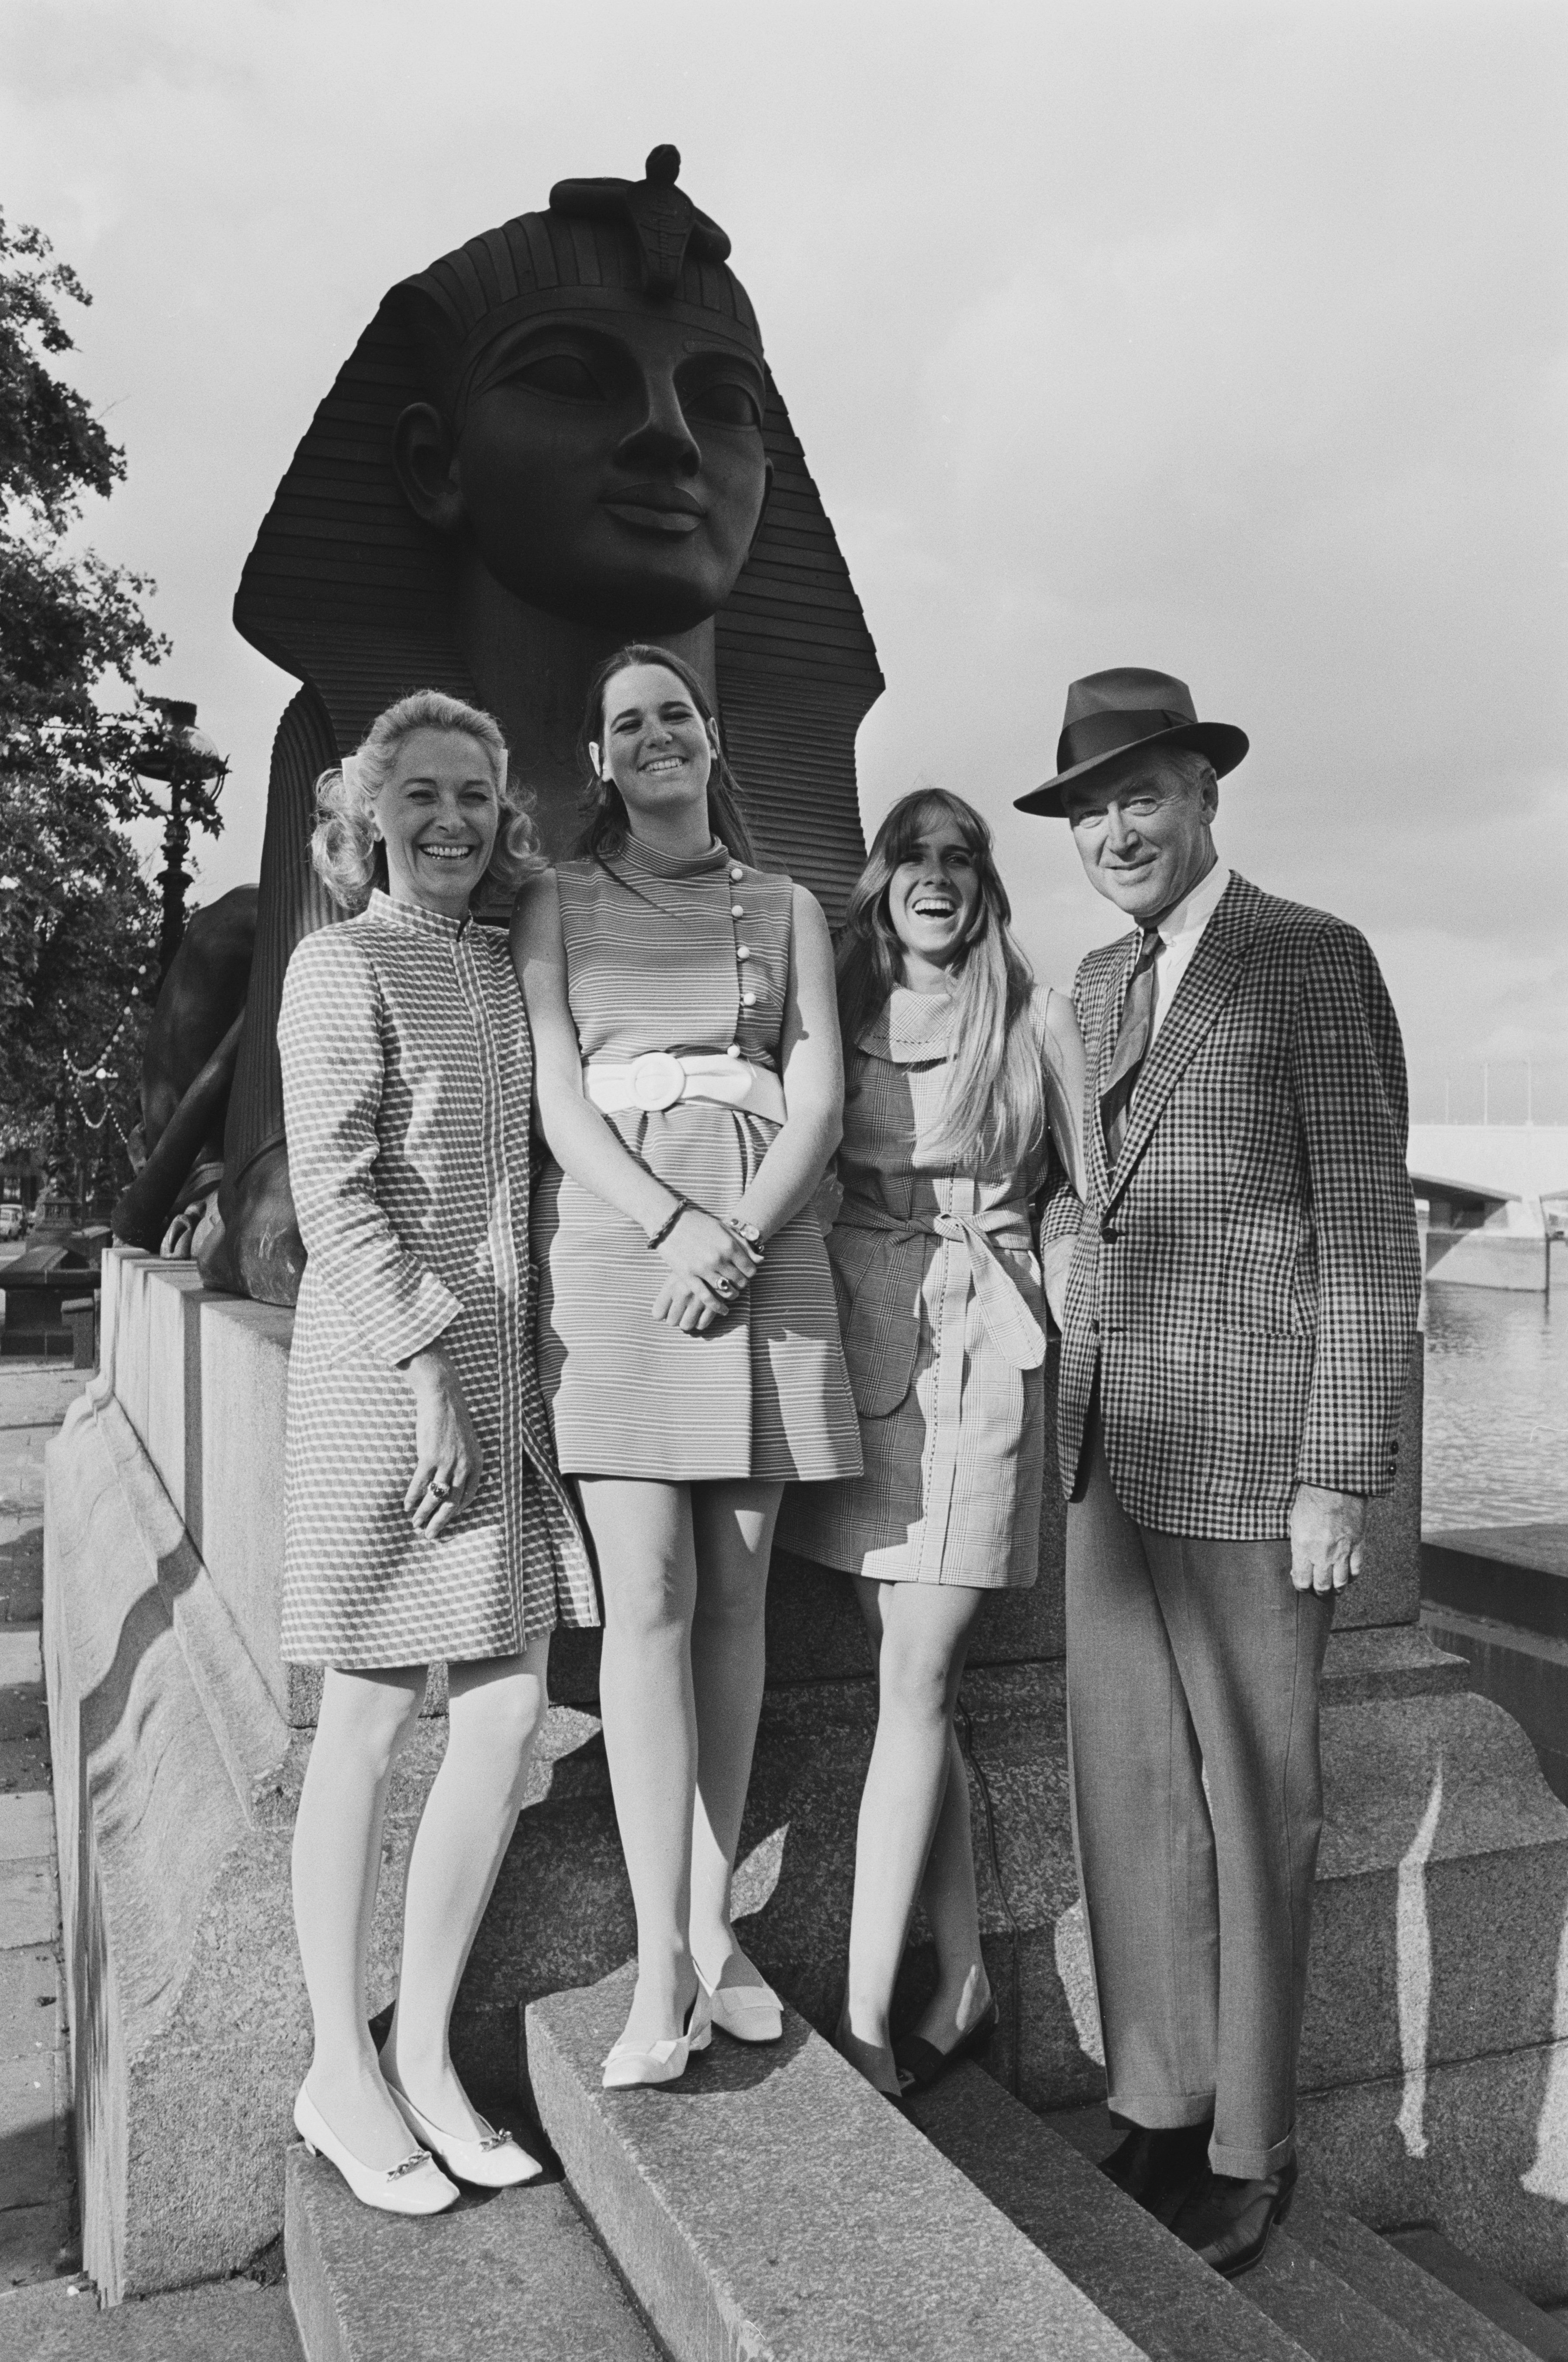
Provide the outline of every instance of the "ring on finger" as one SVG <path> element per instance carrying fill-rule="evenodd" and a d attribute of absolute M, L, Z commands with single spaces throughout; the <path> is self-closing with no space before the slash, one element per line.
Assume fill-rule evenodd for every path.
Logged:
<path fill-rule="evenodd" d="M 450 1498 L 453 1487 L 446 1481 L 439 1478 L 433 1478 L 429 1481 L 426 1490 L 429 1496 L 439 1502 Z"/>

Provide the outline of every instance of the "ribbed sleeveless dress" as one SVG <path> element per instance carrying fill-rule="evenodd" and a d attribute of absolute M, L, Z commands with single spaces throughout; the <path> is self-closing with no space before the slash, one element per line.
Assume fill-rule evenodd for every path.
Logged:
<path fill-rule="evenodd" d="M 538 1275 L 538 1363 L 563 1472 L 673 1481 L 826 1480 L 859 1472 L 860 1443 L 824 1243 L 809 1208 L 767 1241 L 764 1266 L 730 1315 L 696 1336 L 649 1317 L 668 1268 L 635 1225 L 551 1164 L 535 1191 L 533 1239 Z M 792 946 L 792 881 L 734 862 L 718 843 L 697 859 L 674 859 L 631 840 L 613 856 L 562 862 L 557 871 L 571 1007 L 583 1057 L 634 1058 L 651 1050 L 721 1055 L 732 1048 L 777 1072 Z M 632 1109 L 607 1118 L 631 1152 L 672 1188 L 722 1218 L 734 1209 L 779 1127 L 754 1111 L 690 1098 L 660 1112 Z"/>

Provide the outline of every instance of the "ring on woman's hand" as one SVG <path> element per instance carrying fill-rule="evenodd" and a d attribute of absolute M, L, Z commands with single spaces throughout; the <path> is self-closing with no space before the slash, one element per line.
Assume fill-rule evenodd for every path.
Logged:
<path fill-rule="evenodd" d="M 716 1282 L 717 1292 L 727 1298 L 733 1296 L 734 1292 L 734 1284 L 728 1280 L 722 1278 Z"/>
<path fill-rule="evenodd" d="M 438 1478 L 431 1478 L 426 1488 L 429 1496 L 438 1501 L 444 1501 L 450 1497 L 452 1490 L 450 1484 Z"/>

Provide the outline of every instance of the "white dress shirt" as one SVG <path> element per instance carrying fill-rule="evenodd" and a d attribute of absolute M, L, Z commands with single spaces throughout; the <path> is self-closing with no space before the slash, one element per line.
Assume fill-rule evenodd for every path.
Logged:
<path fill-rule="evenodd" d="M 1204 932 L 1233 874 L 1224 863 L 1218 863 L 1158 924 L 1163 946 L 1155 960 L 1156 996 L 1150 1033 L 1151 1048 Z"/>

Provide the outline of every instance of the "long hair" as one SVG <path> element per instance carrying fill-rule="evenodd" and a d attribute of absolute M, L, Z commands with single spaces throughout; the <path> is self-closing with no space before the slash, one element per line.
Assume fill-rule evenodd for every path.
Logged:
<path fill-rule="evenodd" d="M 700 675 L 683 659 L 656 644 L 628 643 L 601 665 L 590 687 L 577 749 L 585 781 L 580 798 L 585 822 L 573 854 L 596 857 L 619 852 L 630 833 L 630 821 L 623 797 L 612 778 L 597 776 L 588 749 L 593 744 L 604 746 L 604 702 L 610 683 L 618 673 L 632 667 L 656 666 L 668 671 L 681 682 L 716 747 L 707 786 L 708 821 L 711 832 L 739 862 L 757 866 L 757 856 L 742 808 L 741 791 L 724 756 L 716 719 Z"/>
<path fill-rule="evenodd" d="M 427 689 L 403 697 L 378 717 L 346 766 L 323 771 L 315 785 L 318 818 L 311 844 L 312 862 L 335 900 L 350 912 L 364 909 L 377 878 L 380 849 L 372 823 L 375 800 L 389 780 L 403 743 L 417 730 L 430 729 L 469 737 L 487 752 L 497 788 L 502 819 L 491 861 L 472 900 L 478 904 L 490 892 L 509 898 L 525 879 L 546 867 L 534 822 L 534 793 L 509 769 L 505 742 L 498 723 L 489 713 L 442 692 Z"/>
<path fill-rule="evenodd" d="M 902 975 L 903 950 L 889 916 L 889 888 L 895 870 L 917 855 L 918 844 L 933 824 L 945 820 L 956 825 L 976 865 L 980 891 L 968 932 L 949 975 L 956 1010 L 949 1039 L 947 1088 L 930 1153 L 954 1169 L 999 1176 L 1032 1168 L 1043 1156 L 1046 1135 L 1046 1108 L 1041 1051 L 1031 1020 L 1033 971 L 1010 930 L 1010 904 L 994 861 L 991 833 L 981 814 L 945 789 L 922 789 L 902 798 L 884 818 L 851 897 L 837 954 L 837 987 L 841 1028 L 853 1079 L 860 1056 L 857 1037 L 879 1016 Z"/>

